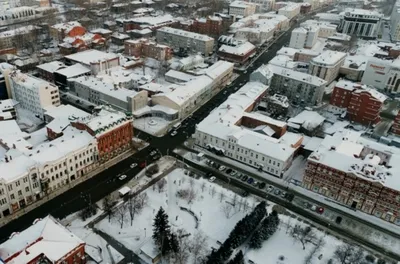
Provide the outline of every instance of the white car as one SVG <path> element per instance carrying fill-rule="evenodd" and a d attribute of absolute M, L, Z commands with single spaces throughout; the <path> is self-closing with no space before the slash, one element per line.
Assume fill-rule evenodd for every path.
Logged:
<path fill-rule="evenodd" d="M 214 182 L 216 179 L 215 175 L 214 177 L 213 175 L 211 178 L 210 176 L 209 182 Z"/>
<path fill-rule="evenodd" d="M 117 178 L 122 181 L 123 180 L 127 178 L 127 176 L 126 175 L 122 175 L 119 177 Z"/>
<path fill-rule="evenodd" d="M 273 189 L 273 186 L 269 185 L 267 189 L 267 192 L 269 192 L 273 191 L 274 187 Z"/>
<path fill-rule="evenodd" d="M 178 133 L 175 129 L 170 135 L 173 137 L 177 135 Z"/>
<path fill-rule="evenodd" d="M 227 168 L 226 167 L 222 165 L 222 166 L 219 167 L 219 171 L 223 171 Z"/>
<path fill-rule="evenodd" d="M 130 165 L 130 169 L 131 167 L 132 169 L 136 167 L 137 167 L 137 163 L 134 163 Z"/>

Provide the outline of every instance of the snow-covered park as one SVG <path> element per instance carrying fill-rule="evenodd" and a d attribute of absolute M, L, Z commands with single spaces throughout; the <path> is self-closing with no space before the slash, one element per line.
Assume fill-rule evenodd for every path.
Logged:
<path fill-rule="evenodd" d="M 213 249 L 218 249 L 227 238 L 238 221 L 251 211 L 260 202 L 259 198 L 251 196 L 244 198 L 235 193 L 207 180 L 202 178 L 197 179 L 187 176 L 188 172 L 182 169 L 176 169 L 163 179 L 139 195 L 134 204 L 140 203 L 143 205 L 141 209 L 134 212 L 130 209 L 132 203 L 128 201 L 117 210 L 110 218 L 106 217 L 96 225 L 98 229 L 110 235 L 126 247 L 140 256 L 142 248 L 152 242 L 153 222 L 155 215 L 161 206 L 168 215 L 171 231 L 177 233 L 185 235 L 185 243 L 196 245 L 201 241 L 202 250 L 194 256 L 190 253 L 186 263 L 193 263 L 201 257 L 207 256 Z M 310 223 L 283 209 L 284 213 L 279 214 L 280 223 L 277 231 L 268 239 L 262 243 L 262 248 L 255 250 L 249 248 L 246 243 L 238 248 L 232 255 L 239 250 L 243 251 L 245 259 L 254 263 L 272 264 L 327 263 L 341 263 L 333 252 L 340 246 L 346 245 L 340 240 L 315 227 L 311 227 Z M 312 228 L 309 235 L 304 236 L 295 231 L 303 230 L 308 227 Z M 362 250 L 362 256 L 359 263 L 375 263 L 365 261 L 366 252 Z M 267 209 L 269 214 L 272 210 L 273 204 L 269 203 Z"/>

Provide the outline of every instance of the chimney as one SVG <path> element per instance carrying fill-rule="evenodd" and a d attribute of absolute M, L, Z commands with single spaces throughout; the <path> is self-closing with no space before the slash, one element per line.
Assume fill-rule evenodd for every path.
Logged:
<path fill-rule="evenodd" d="M 9 161 L 7 156 L 5 156 L 5 160 L 7 164 Z"/>

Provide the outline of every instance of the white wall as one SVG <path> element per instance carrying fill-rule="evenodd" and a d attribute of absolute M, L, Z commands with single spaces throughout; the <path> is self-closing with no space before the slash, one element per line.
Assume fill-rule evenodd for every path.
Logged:
<path fill-rule="evenodd" d="M 289 47 L 293 48 L 300 49 L 304 48 L 304 46 L 306 42 L 307 36 L 307 32 L 297 31 L 292 31 Z"/>

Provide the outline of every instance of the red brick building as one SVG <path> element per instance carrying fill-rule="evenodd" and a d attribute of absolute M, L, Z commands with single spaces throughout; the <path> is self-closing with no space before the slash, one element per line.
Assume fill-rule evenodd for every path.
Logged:
<path fill-rule="evenodd" d="M 152 42 L 146 39 L 141 39 L 137 40 L 129 40 L 125 41 L 124 45 L 125 47 L 125 54 L 136 57 L 149 57 L 155 59 L 164 61 L 165 60 L 170 60 L 172 57 L 172 49 L 169 47 L 165 45 L 161 45 L 154 42 Z"/>
<path fill-rule="evenodd" d="M 132 122 L 132 117 L 128 116 L 121 112 L 108 108 L 104 108 L 98 112 L 87 118 L 84 118 L 71 123 L 72 126 L 80 130 L 85 130 L 90 134 L 96 137 L 98 148 L 100 161 L 106 161 L 132 148 L 133 129 Z"/>
<path fill-rule="evenodd" d="M 300 13 L 302 14 L 306 14 L 310 12 L 311 12 L 311 4 L 307 3 L 302 3 L 300 9 Z"/>
<path fill-rule="evenodd" d="M 195 19 L 192 25 L 191 31 L 194 32 L 211 36 L 220 36 L 223 32 L 223 25 L 222 18 L 215 16 L 210 16 L 206 18 Z"/>
<path fill-rule="evenodd" d="M 384 101 L 386 100 L 386 96 L 375 90 L 366 86 L 358 84 L 348 81 L 340 80 L 336 85 L 332 93 L 330 101 L 331 105 L 341 108 L 345 108 L 347 110 L 348 118 L 352 121 L 366 125 L 372 125 L 378 123 L 380 120 L 380 113 L 382 109 Z"/>
<path fill-rule="evenodd" d="M 50 215 L 42 219 L 37 219 L 32 226 L 19 233 L 14 233 L 7 241 L 0 245 L 0 258 L 6 263 L 25 263 L 29 264 L 52 263 L 61 263 L 65 264 L 86 263 L 85 248 L 85 242 L 69 231 Z"/>
<path fill-rule="evenodd" d="M 250 57 L 256 53 L 256 47 L 252 44 L 249 42 L 245 42 L 235 46 L 222 45 L 219 49 L 217 54 L 219 58 L 219 59 L 224 60 L 231 62 L 232 62 L 238 65 L 242 65 L 246 63 L 250 58 Z"/>
<path fill-rule="evenodd" d="M 395 134 L 400 135 L 400 110 L 394 120 L 393 127 L 392 125 L 391 131 Z"/>
<path fill-rule="evenodd" d="M 332 199 L 351 208 L 359 210 L 366 213 L 374 215 L 387 221 L 400 225 L 400 190 L 396 184 L 397 177 L 400 167 L 398 163 L 400 157 L 399 152 L 392 153 L 390 147 L 376 142 L 369 143 L 369 140 L 365 139 L 352 140 L 353 136 L 348 133 L 342 132 L 332 137 L 328 136 L 322 144 L 326 147 L 321 147 L 309 156 L 303 180 L 303 187 Z M 329 149 L 325 146 L 331 146 Z"/>

